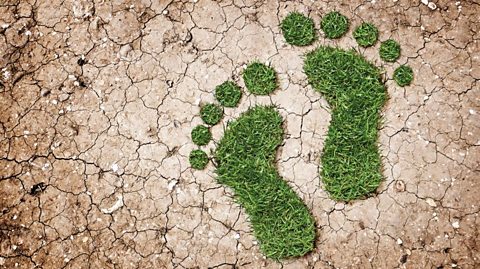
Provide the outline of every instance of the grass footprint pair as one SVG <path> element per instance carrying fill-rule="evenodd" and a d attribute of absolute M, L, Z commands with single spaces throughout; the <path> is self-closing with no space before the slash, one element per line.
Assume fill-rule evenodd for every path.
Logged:
<path fill-rule="evenodd" d="M 301 199 L 278 173 L 275 160 L 276 151 L 283 139 L 283 119 L 275 107 L 258 105 L 249 109 L 228 125 L 212 156 L 215 162 L 218 182 L 232 188 L 236 199 L 244 208 L 249 217 L 253 231 L 265 256 L 275 259 L 281 259 L 301 256 L 313 250 L 315 238 L 315 225 L 313 217 Z M 325 189 L 334 200 L 349 201 L 369 196 L 376 190 L 382 180 L 381 159 L 377 143 L 380 112 L 387 98 L 387 94 L 380 70 L 355 51 L 327 46 L 320 46 L 305 55 L 304 68 L 309 84 L 325 98 L 330 105 L 332 116 L 321 159 L 322 168 L 320 176 Z M 242 89 L 234 81 L 227 81 L 215 88 L 215 96 L 219 104 L 203 104 L 199 112 L 205 124 L 195 127 L 191 134 L 193 142 L 200 146 L 208 144 L 211 139 L 209 127 L 221 121 L 224 109 L 237 106 L 242 96 Z M 297 12 L 292 12 L 282 22 L 280 26 L 287 43 L 298 46 L 310 45 L 318 38 L 313 20 Z M 252 62 L 243 72 L 243 80 L 248 91 L 255 95 L 268 95 L 277 88 L 277 77 L 273 68 L 258 62 Z M 327 38 L 335 39 L 344 36 L 349 28 L 349 20 L 343 15 L 335 11 L 327 14 L 322 18 L 320 27 Z M 369 47 L 375 45 L 378 39 L 378 30 L 372 23 L 364 22 L 353 31 L 353 35 L 360 47 Z M 379 53 L 382 60 L 393 63 L 400 57 L 400 46 L 396 41 L 389 39 L 381 43 Z M 393 77 L 399 86 L 408 86 L 413 78 L 412 68 L 402 65 L 394 71 Z M 196 169 L 203 169 L 209 161 L 208 155 L 199 148 L 190 153 L 190 165 Z"/>

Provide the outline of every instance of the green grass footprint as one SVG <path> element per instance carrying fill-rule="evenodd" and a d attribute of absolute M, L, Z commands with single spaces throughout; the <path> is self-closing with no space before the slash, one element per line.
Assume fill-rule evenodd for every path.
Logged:
<path fill-rule="evenodd" d="M 315 236 L 315 228 L 313 219 L 304 203 L 285 181 L 279 176 L 275 163 L 276 148 L 282 143 L 283 137 L 282 118 L 274 107 L 256 106 L 244 113 L 236 120 L 229 125 L 215 152 L 215 158 L 218 165 L 217 169 L 218 181 L 232 188 L 235 192 L 238 202 L 243 205 L 249 217 L 256 237 L 259 241 L 261 251 L 267 256 L 273 258 L 282 258 L 300 256 L 312 250 Z"/>
<path fill-rule="evenodd" d="M 345 50 L 340 48 L 327 46 L 321 46 L 306 55 L 304 63 L 304 70 L 310 84 L 316 91 L 320 92 L 330 105 L 332 116 L 321 159 L 321 176 L 325 189 L 334 200 L 348 201 L 364 197 L 374 192 L 382 181 L 382 164 L 378 146 L 378 130 L 381 119 L 380 112 L 388 97 L 380 69 L 368 61 L 360 54 L 354 50 Z M 348 31 L 349 25 L 348 19 L 340 13 L 333 11 L 322 18 L 321 27 L 327 38 L 338 38 L 342 36 Z M 354 29 L 353 35 L 360 47 L 369 47 L 374 45 L 378 38 L 378 30 L 373 24 L 365 22 Z M 400 45 L 391 38 L 381 44 L 379 53 L 380 58 L 388 62 L 395 62 L 400 57 Z M 394 78 L 399 86 L 409 85 L 413 77 L 410 67 L 402 66 L 396 70 Z"/>
<path fill-rule="evenodd" d="M 385 88 L 382 82 L 379 70 L 354 51 L 347 51 L 337 48 L 321 46 L 308 54 L 305 61 L 304 70 L 312 87 L 321 93 L 330 105 L 332 116 L 321 160 L 322 170 L 321 175 L 325 188 L 330 194 L 333 199 L 347 201 L 362 197 L 376 190 L 382 180 L 381 167 L 381 160 L 377 144 L 377 130 L 380 118 L 379 113 L 384 104 L 387 97 Z"/>
<path fill-rule="evenodd" d="M 283 139 L 283 119 L 274 106 L 254 106 L 242 114 L 235 120 L 228 123 L 223 138 L 219 141 L 213 156 L 216 166 L 217 179 L 219 183 L 227 185 L 234 190 L 236 201 L 242 205 L 249 217 L 254 233 L 260 244 L 261 251 L 268 257 L 275 259 L 301 256 L 310 251 L 314 248 L 315 233 L 315 226 L 313 218 L 308 209 L 301 199 L 283 179 L 278 174 L 275 161 L 276 151 Z M 277 87 L 276 74 L 274 69 L 256 61 L 249 64 L 242 74 L 245 84 L 250 93 L 257 95 L 267 95 L 273 92 Z M 226 107 L 236 107 L 242 95 L 241 89 L 233 81 L 227 81 L 216 87 L 215 93 L 218 103 Z M 200 114 L 204 122 L 209 125 L 213 125 L 219 122 L 223 115 L 223 110 L 216 104 L 205 104 L 201 106 Z M 191 134 L 193 142 L 200 146 L 208 144 L 211 138 L 209 130 L 206 126 L 200 125 L 193 129 Z M 190 162 L 193 168 L 202 169 L 207 165 L 206 158 L 206 153 L 198 149 L 193 151 L 190 156 Z"/>
<path fill-rule="evenodd" d="M 254 106 L 229 123 L 213 154 L 218 182 L 232 188 L 237 202 L 243 206 L 249 217 L 254 233 L 260 244 L 260 249 L 267 257 L 278 259 L 301 256 L 314 249 L 315 227 L 313 217 L 301 199 L 281 177 L 277 171 L 275 159 L 277 149 L 283 139 L 283 119 L 274 106 Z M 330 105 L 332 116 L 321 160 L 322 169 L 320 175 L 326 190 L 334 200 L 348 201 L 367 196 L 376 190 L 382 180 L 382 165 L 377 142 L 379 125 L 381 121 L 380 111 L 388 98 L 380 70 L 355 51 L 327 46 L 320 46 L 305 56 L 304 68 L 308 81 L 316 91 L 320 92 Z M 215 87 L 215 96 L 219 104 L 203 104 L 199 112 L 206 125 L 212 126 L 221 121 L 225 107 L 229 108 L 236 107 L 241 99 L 242 92 L 239 86 L 230 80 Z M 317 39 L 313 20 L 297 12 L 292 12 L 283 21 L 280 27 L 288 44 L 307 47 Z M 276 74 L 274 69 L 259 62 L 251 62 L 243 72 L 243 79 L 249 92 L 256 95 L 269 95 L 277 88 Z M 349 20 L 343 15 L 335 11 L 324 16 L 320 25 L 326 38 L 340 38 L 349 30 Z M 353 36 L 361 47 L 375 46 L 378 38 L 378 30 L 373 24 L 364 22 L 355 29 Z M 400 45 L 390 38 L 380 45 L 380 58 L 388 62 L 394 62 L 400 57 Z M 199 146 L 207 145 L 211 139 L 210 128 L 204 125 L 198 125 L 191 132 L 193 142 Z M 395 72 L 393 78 L 399 86 L 408 86 L 413 79 L 412 68 L 402 64 Z M 200 149 L 194 149 L 190 155 L 190 163 L 194 169 L 204 169 L 210 157 Z"/>

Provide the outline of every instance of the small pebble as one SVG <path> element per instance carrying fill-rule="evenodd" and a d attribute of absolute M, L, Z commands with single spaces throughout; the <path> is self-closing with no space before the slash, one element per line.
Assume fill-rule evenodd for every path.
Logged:
<path fill-rule="evenodd" d="M 432 207 L 436 207 L 437 205 L 435 201 L 431 198 L 427 198 L 426 201 L 426 203 L 430 205 Z"/>
<path fill-rule="evenodd" d="M 119 168 L 118 164 L 114 163 L 115 164 L 112 164 L 111 168 L 113 172 L 117 172 Z"/>
<path fill-rule="evenodd" d="M 395 189 L 397 192 L 401 192 L 405 191 L 405 183 L 403 181 L 399 180 L 395 182 Z"/>

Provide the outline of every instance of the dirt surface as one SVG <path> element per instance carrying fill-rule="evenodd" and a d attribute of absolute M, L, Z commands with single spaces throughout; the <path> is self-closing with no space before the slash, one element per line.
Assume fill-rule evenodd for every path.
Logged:
<path fill-rule="evenodd" d="M 287 2 L 238 0 L 217 2 L 211 1 L 64 1 L 2 0 L 0 7 L 0 268 L 233 268 L 480 268 L 480 202 L 480 38 L 479 23 L 480 5 L 474 1 L 438 1 L 428 6 L 414 0 L 352 1 L 347 5 L 324 1 Z M 213 101 L 213 87 L 232 77 L 243 87 L 241 73 L 245 64 L 255 59 L 270 63 L 278 72 L 280 87 L 271 97 L 243 96 L 239 108 L 227 109 L 224 121 L 212 129 L 215 142 L 221 138 L 225 124 L 254 104 L 277 104 L 285 120 L 286 138 L 279 152 L 279 169 L 312 211 L 317 223 L 318 238 L 314 252 L 302 258 L 278 262 L 263 257 L 251 232 L 246 215 L 233 200 L 232 191 L 216 183 L 213 164 L 203 171 L 189 169 L 188 156 L 194 147 L 190 137 L 190 130 L 200 122 L 199 103 Z M 384 110 L 384 123 L 380 133 L 385 180 L 375 197 L 346 204 L 333 202 L 323 189 L 318 176 L 319 160 L 330 117 L 329 109 L 324 99 L 309 86 L 302 70 L 303 54 L 319 44 L 337 45 L 347 49 L 357 45 L 351 35 L 352 27 L 369 20 L 379 27 L 381 42 L 392 37 L 402 45 L 402 56 L 396 64 L 384 64 L 390 98 Z M 304 48 L 293 47 L 286 44 L 278 26 L 289 11 L 298 10 L 312 17 L 318 27 L 321 16 L 335 8 L 351 19 L 350 32 L 341 40 L 329 41 L 321 36 L 314 45 Z M 400 89 L 391 78 L 395 67 L 406 62 L 414 69 L 415 79 L 412 86 Z M 370 60 L 381 67 L 377 43 L 376 47 L 359 50 Z M 206 149 L 216 147 L 212 141 Z"/>

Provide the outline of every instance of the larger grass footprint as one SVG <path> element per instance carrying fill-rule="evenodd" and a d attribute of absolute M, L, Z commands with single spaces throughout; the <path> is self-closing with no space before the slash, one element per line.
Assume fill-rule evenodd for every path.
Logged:
<path fill-rule="evenodd" d="M 381 160 L 377 144 L 380 111 L 388 97 L 379 69 L 355 51 L 326 46 L 321 46 L 305 56 L 304 70 L 312 87 L 323 95 L 331 107 L 332 117 L 321 159 L 322 168 L 321 178 L 332 199 L 347 201 L 363 197 L 375 191 L 382 180 Z M 282 118 L 275 108 L 270 106 L 254 106 L 234 121 L 229 123 L 223 137 L 219 142 L 214 154 L 219 182 L 233 188 L 237 200 L 245 209 L 250 219 L 254 233 L 260 244 L 260 249 L 267 257 L 278 259 L 300 256 L 314 249 L 315 227 L 312 215 L 299 197 L 279 175 L 275 166 L 276 149 L 281 144 L 283 135 Z M 316 38 L 313 20 L 293 11 L 284 19 L 281 26 L 286 41 L 292 45 L 303 46 L 311 44 Z M 244 70 L 243 77 L 246 87 L 252 94 L 265 95 L 274 91 L 277 86 L 275 72 L 272 68 L 254 61 Z M 348 19 L 337 12 L 331 12 L 322 18 L 321 27 L 327 38 L 339 38 L 348 31 Z M 241 89 L 231 80 L 216 87 L 215 95 L 219 103 L 225 107 L 236 107 L 241 97 Z M 354 36 L 360 46 L 367 47 L 374 45 L 378 38 L 377 28 L 369 23 L 363 23 L 354 30 Z M 204 104 L 201 108 L 201 117 L 207 125 L 217 124 L 223 116 L 223 108 L 214 104 Z M 400 45 L 390 39 L 380 45 L 380 56 L 384 61 L 393 62 L 400 56 Z M 211 138 L 209 127 L 201 125 L 192 129 L 192 139 L 198 146 L 207 145 Z M 401 86 L 409 85 L 413 78 L 412 69 L 402 64 L 394 73 L 394 80 Z M 208 162 L 208 155 L 200 149 L 191 152 L 190 161 L 193 168 L 203 169 Z"/>
<path fill-rule="evenodd" d="M 315 228 L 313 219 L 304 203 L 283 179 L 279 175 L 275 166 L 276 148 L 282 143 L 283 137 L 282 118 L 274 107 L 257 106 L 250 109 L 229 125 L 215 152 L 215 158 L 218 164 L 217 171 L 219 182 L 227 185 L 234 189 L 238 202 L 242 204 L 250 218 L 255 235 L 259 241 L 261 250 L 266 256 L 274 258 L 283 258 L 303 255 L 313 249 L 313 245 L 315 234 Z"/>
<path fill-rule="evenodd" d="M 236 199 L 244 208 L 249 217 L 254 233 L 260 244 L 261 251 L 268 257 L 278 259 L 301 256 L 313 249 L 315 237 L 315 226 L 313 218 L 308 209 L 301 199 L 279 175 L 275 166 L 276 151 L 283 139 L 283 118 L 273 106 L 255 106 L 242 114 L 236 120 L 229 122 L 223 137 L 219 142 L 214 154 L 218 182 L 231 187 L 234 191 Z M 270 67 L 254 61 L 244 71 L 243 77 L 247 88 L 254 95 L 267 95 L 274 91 L 277 86 L 275 71 Z M 220 105 L 227 107 L 235 107 L 238 103 L 241 96 L 241 90 L 234 82 L 228 81 L 216 87 L 215 95 Z M 221 120 L 224 111 L 219 105 L 211 104 L 203 104 L 201 108 L 201 117 L 206 124 L 213 125 Z M 192 139 L 198 145 L 205 145 L 210 141 L 211 136 L 207 127 L 200 124 L 192 130 Z M 194 150 L 190 156 L 192 167 L 200 169 L 204 167 L 208 161 L 207 154 L 200 150 Z"/>

